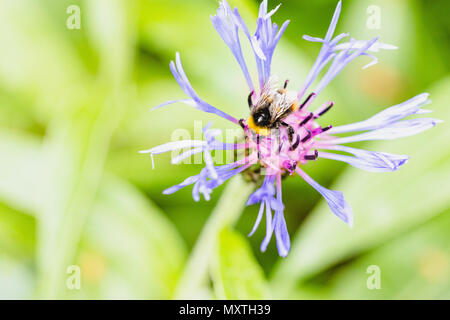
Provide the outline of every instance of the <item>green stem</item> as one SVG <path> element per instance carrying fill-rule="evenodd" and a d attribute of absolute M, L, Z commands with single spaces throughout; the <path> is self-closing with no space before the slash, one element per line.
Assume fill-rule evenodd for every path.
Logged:
<path fill-rule="evenodd" d="M 208 275 L 208 271 L 219 232 L 224 228 L 233 225 L 239 218 L 245 206 L 247 199 L 254 187 L 253 184 L 245 182 L 242 176 L 238 175 L 231 179 L 228 183 L 218 203 L 202 231 L 197 241 L 187 262 L 174 295 L 175 299 L 190 299 L 195 298 L 196 293 L 203 290 L 201 289 L 207 285 Z"/>

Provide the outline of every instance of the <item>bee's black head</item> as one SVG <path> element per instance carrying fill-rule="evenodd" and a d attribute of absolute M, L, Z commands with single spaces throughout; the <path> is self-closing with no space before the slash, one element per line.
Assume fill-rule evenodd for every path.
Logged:
<path fill-rule="evenodd" d="M 268 127 L 270 124 L 271 116 L 268 108 L 264 108 L 258 111 L 253 114 L 253 119 L 256 126 L 261 127 Z"/>

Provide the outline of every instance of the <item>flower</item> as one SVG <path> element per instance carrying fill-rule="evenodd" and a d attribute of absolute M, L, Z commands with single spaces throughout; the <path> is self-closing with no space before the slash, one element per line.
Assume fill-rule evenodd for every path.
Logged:
<path fill-rule="evenodd" d="M 217 14 L 211 17 L 213 25 L 238 62 L 249 88 L 248 100 L 251 116 L 247 119 L 237 119 L 203 101 L 193 89 L 183 69 L 179 53 L 169 66 L 176 80 L 188 98 L 166 102 L 156 108 L 177 102 L 182 102 L 205 112 L 213 113 L 241 126 L 243 130 L 244 142 L 231 144 L 219 142 L 214 138 L 222 132 L 208 124 L 203 130 L 205 141 L 191 140 L 171 142 L 142 152 L 153 155 L 178 149 L 192 148 L 171 160 L 176 163 L 196 153 L 203 153 L 206 165 L 198 175 L 190 177 L 179 184 L 165 190 L 164 194 L 170 194 L 193 183 L 193 199 L 199 201 L 201 192 L 207 201 L 213 189 L 239 173 L 252 171 L 255 164 L 264 169 L 264 178 L 260 187 L 249 197 L 247 205 L 260 204 L 260 209 L 250 236 L 256 231 L 265 213 L 266 219 L 266 235 L 261 245 L 261 250 L 265 251 L 274 232 L 279 255 L 285 258 L 290 250 L 290 240 L 285 221 L 281 182 L 282 178 L 296 173 L 322 195 L 335 215 L 349 225 L 353 226 L 353 212 L 341 192 L 327 189 L 319 184 L 303 171 L 302 165 L 319 157 L 345 162 L 357 168 L 374 172 L 394 171 L 407 162 L 408 156 L 363 150 L 343 145 L 358 141 L 395 139 L 416 134 L 435 126 L 440 120 L 429 118 L 403 119 L 411 115 L 431 112 L 421 108 L 429 103 L 427 92 L 420 94 L 404 102 L 386 109 L 364 121 L 336 127 L 318 125 L 317 120 L 333 107 L 333 102 L 325 103 L 314 111 L 309 111 L 316 97 L 343 68 L 357 57 L 368 56 L 373 60 L 365 68 L 377 63 L 376 57 L 372 54 L 381 50 L 393 50 L 395 46 L 379 42 L 377 37 L 370 40 L 354 40 L 342 41 L 350 35 L 346 33 L 333 36 L 341 10 L 341 1 L 337 6 L 324 39 L 305 35 L 304 40 L 321 43 L 321 48 L 318 56 L 299 91 L 287 91 L 286 86 L 279 88 L 276 78 L 271 72 L 271 63 L 275 48 L 290 21 L 284 22 L 280 28 L 270 19 L 280 6 L 268 12 L 267 0 L 263 0 L 259 9 L 255 33 L 251 34 L 236 8 L 232 10 L 227 1 L 223 0 L 220 4 Z M 249 41 L 255 57 L 258 73 L 259 90 L 255 87 L 243 56 L 238 32 L 242 31 Z M 210 154 L 211 150 L 245 150 L 245 156 L 235 162 L 220 166 L 215 166 Z M 272 116 L 271 125 L 260 125 L 269 121 Z M 344 137 L 339 134 L 358 133 Z M 317 81 L 317 85 L 312 91 L 310 87 Z M 255 173 L 262 178 L 259 168 Z M 323 77 L 318 75 L 326 69 Z"/>

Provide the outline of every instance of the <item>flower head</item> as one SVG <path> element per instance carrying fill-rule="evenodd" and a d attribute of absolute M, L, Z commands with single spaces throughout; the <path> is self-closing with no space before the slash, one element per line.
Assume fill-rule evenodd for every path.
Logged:
<path fill-rule="evenodd" d="M 379 42 L 378 37 L 368 40 L 345 39 L 350 35 L 346 33 L 333 36 L 341 10 L 341 1 L 337 6 L 324 39 L 305 35 L 304 40 L 321 43 L 321 48 L 318 56 L 299 91 L 287 91 L 288 81 L 281 86 L 271 70 L 271 63 L 275 49 L 289 22 L 285 22 L 279 27 L 270 20 L 279 7 L 268 12 L 267 0 L 263 0 L 260 6 L 255 33 L 251 33 L 236 8 L 232 10 L 227 1 L 223 0 L 220 4 L 217 14 L 211 17 L 213 25 L 238 62 L 249 88 L 248 104 L 250 109 L 249 118 L 238 120 L 202 100 L 193 89 L 183 69 L 179 53 L 170 64 L 171 73 L 189 99 L 172 100 L 157 107 L 177 102 L 181 102 L 203 111 L 215 114 L 241 126 L 243 130 L 242 143 L 223 143 L 214 138 L 222 132 L 208 124 L 203 130 L 204 140 L 189 140 L 172 142 L 144 151 L 152 155 L 177 149 L 192 148 L 172 159 L 172 163 L 176 163 L 196 153 L 204 153 L 205 167 L 198 175 L 190 177 L 179 184 L 165 190 L 164 194 L 170 194 L 193 183 L 193 198 L 198 202 L 201 193 L 208 201 L 212 190 L 236 174 L 252 171 L 255 165 L 259 168 L 254 172 L 261 181 L 260 187 L 249 197 L 247 205 L 261 204 L 251 235 L 256 231 L 265 213 L 266 221 L 266 235 L 260 248 L 264 252 L 274 232 L 279 254 L 285 258 L 290 248 L 290 240 L 285 221 L 281 183 L 282 177 L 297 174 L 322 195 L 335 215 L 349 225 L 353 226 L 353 212 L 341 192 L 327 189 L 319 184 L 303 171 L 302 166 L 309 161 L 324 158 L 345 162 L 357 168 L 374 172 L 394 171 L 407 162 L 409 156 L 362 150 L 343 145 L 358 141 L 395 139 L 416 134 L 433 127 L 439 120 L 428 118 L 403 119 L 411 115 L 429 113 L 423 106 L 429 103 L 428 93 L 422 93 L 404 102 L 386 109 L 364 121 L 336 127 L 319 124 L 320 118 L 335 105 L 331 100 L 311 111 L 316 96 L 334 79 L 347 64 L 361 56 L 369 56 L 372 60 L 365 68 L 378 62 L 373 54 L 383 49 L 396 49 L 395 46 Z M 238 32 L 243 32 L 249 41 L 256 61 L 259 89 L 255 87 L 243 56 Z M 217 166 L 213 162 L 210 152 L 214 150 L 240 150 L 244 150 L 245 156 L 233 163 Z M 357 132 L 343 137 L 338 135 Z M 311 91 L 311 86 L 316 82 L 316 87 Z"/>

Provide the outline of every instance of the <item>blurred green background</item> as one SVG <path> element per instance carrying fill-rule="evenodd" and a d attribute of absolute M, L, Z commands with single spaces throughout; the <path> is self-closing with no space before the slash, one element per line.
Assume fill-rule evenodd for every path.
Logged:
<path fill-rule="evenodd" d="M 355 225 L 352 230 L 335 218 L 317 192 L 298 177 L 287 178 L 283 185 L 286 218 L 293 245 L 289 257 L 279 259 L 273 239 L 266 253 L 258 251 L 265 231 L 263 225 L 252 238 L 246 238 L 259 211 L 255 205 L 240 212 L 250 187 L 236 180 L 214 192 L 211 201 L 193 202 L 190 187 L 170 196 L 161 195 L 162 190 L 198 172 L 203 165 L 170 165 L 170 154 L 156 156 L 156 170 L 152 170 L 150 158 L 137 152 L 171 140 L 173 131 L 183 127 L 193 134 L 194 120 L 213 121 L 216 128 L 232 128 L 224 120 L 179 104 L 152 112 L 148 109 L 164 101 L 184 97 L 167 65 L 179 50 L 187 74 L 199 96 L 237 118 L 246 116 L 247 87 L 236 62 L 208 19 L 217 10 L 218 0 L 147 0 L 1 0 L 0 13 L 0 298 L 147 299 L 197 298 L 378 299 L 450 299 L 450 154 L 449 143 L 450 97 L 450 2 L 445 0 L 345 1 L 337 32 L 350 32 L 353 37 L 366 40 L 380 33 L 382 41 L 399 46 L 398 50 L 379 53 L 380 64 L 362 71 L 367 58 L 361 58 L 344 70 L 320 96 L 319 102 L 334 99 L 336 108 L 322 120 L 336 125 L 358 121 L 422 92 L 431 92 L 433 116 L 448 121 L 420 135 L 395 141 L 359 144 L 366 149 L 412 155 L 410 161 L 396 173 L 369 173 L 326 159 L 306 165 L 306 171 L 323 185 L 344 192 L 355 213 Z M 276 23 L 292 20 L 275 54 L 272 69 L 281 79 L 290 78 L 290 87 L 299 89 L 320 48 L 301 39 L 302 34 L 324 37 L 337 1 L 286 1 L 273 18 Z M 254 30 L 258 1 L 229 1 L 237 6 L 250 28 Z M 81 29 L 67 29 L 67 8 L 75 3 L 81 10 Z M 367 28 L 368 6 L 377 5 L 381 16 L 380 29 Z M 370 290 L 367 285 L 369 266 L 378 266 L 382 288 Z M 81 271 L 80 289 L 73 288 L 73 266 Z M 243 46 L 252 71 L 255 70 L 249 46 Z M 279 1 L 269 1 L 270 9 Z"/>

